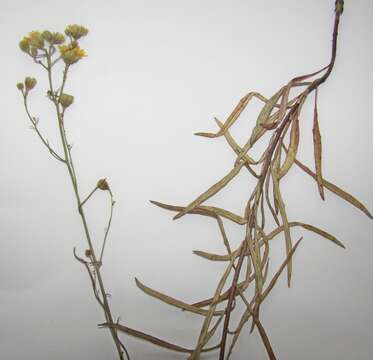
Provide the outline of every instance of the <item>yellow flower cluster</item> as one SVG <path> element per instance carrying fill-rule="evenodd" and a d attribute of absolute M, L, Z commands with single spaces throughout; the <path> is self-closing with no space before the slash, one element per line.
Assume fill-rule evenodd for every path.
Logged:
<path fill-rule="evenodd" d="M 85 51 L 79 47 L 79 45 L 75 42 L 68 45 L 63 45 L 59 46 L 60 53 L 63 60 L 67 65 L 70 65 L 76 62 L 87 55 Z"/>
<path fill-rule="evenodd" d="M 34 57 L 38 54 L 38 50 L 44 49 L 45 45 L 45 41 L 52 45 L 61 44 L 65 41 L 64 35 L 58 32 L 52 33 L 46 30 L 42 32 L 36 31 L 31 32 L 20 41 L 19 46 L 21 50 L 25 52 Z"/>
<path fill-rule="evenodd" d="M 41 56 L 47 56 L 45 45 L 47 42 L 54 52 L 54 45 L 58 45 L 60 51 L 61 57 L 66 64 L 70 65 L 75 63 L 79 60 L 87 55 L 84 50 L 79 47 L 77 40 L 88 34 L 88 29 L 80 25 L 74 24 L 72 25 L 68 25 L 65 30 L 65 34 L 69 37 L 70 43 L 66 45 L 62 45 L 65 41 L 65 36 L 58 32 L 53 32 L 46 30 L 42 32 L 38 31 L 32 31 L 19 42 L 20 49 L 34 58 L 38 56 L 38 51 L 42 49 Z"/>

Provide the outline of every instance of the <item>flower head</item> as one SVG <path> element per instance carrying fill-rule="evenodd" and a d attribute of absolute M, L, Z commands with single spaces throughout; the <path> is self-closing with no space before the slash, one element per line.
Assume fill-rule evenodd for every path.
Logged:
<path fill-rule="evenodd" d="M 27 53 L 29 53 L 30 49 L 30 39 L 27 37 L 25 37 L 19 42 L 19 46 L 21 50 Z"/>
<path fill-rule="evenodd" d="M 104 190 L 109 190 L 109 188 L 110 188 L 108 183 L 106 179 L 106 178 L 102 179 L 101 179 L 98 181 L 96 186 L 101 190 L 106 191 Z"/>
<path fill-rule="evenodd" d="M 63 61 L 68 65 L 70 65 L 76 62 L 87 55 L 83 48 L 82 50 L 77 43 L 71 43 L 73 44 L 65 45 L 60 45 L 59 48 Z"/>
<path fill-rule="evenodd" d="M 45 41 L 46 41 L 52 45 L 61 44 L 65 41 L 65 39 L 64 35 L 58 32 L 55 32 L 53 33 L 47 30 L 45 30 L 41 35 Z"/>
<path fill-rule="evenodd" d="M 43 49 L 44 47 L 44 40 L 42 34 L 38 31 L 33 31 L 31 32 L 30 32 L 28 37 L 30 42 L 30 45 L 38 49 Z"/>
<path fill-rule="evenodd" d="M 72 25 L 68 25 L 66 29 L 65 28 L 65 33 L 66 35 L 71 37 L 75 40 L 77 40 L 82 37 L 87 35 L 88 33 L 88 29 L 80 25 L 74 24 Z"/>
<path fill-rule="evenodd" d="M 70 106 L 73 102 L 74 101 L 74 97 L 71 95 L 64 93 L 63 92 L 59 98 L 59 101 L 63 108 L 65 109 Z"/>
<path fill-rule="evenodd" d="M 36 86 L 37 82 L 35 78 L 30 77 L 26 77 L 24 82 L 26 90 L 28 91 L 32 89 Z"/>

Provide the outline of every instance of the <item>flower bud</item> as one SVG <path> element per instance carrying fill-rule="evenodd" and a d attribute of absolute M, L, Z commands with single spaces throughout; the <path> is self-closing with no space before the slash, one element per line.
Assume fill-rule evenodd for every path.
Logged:
<path fill-rule="evenodd" d="M 97 188 L 99 188 L 101 190 L 106 191 L 104 190 L 109 190 L 109 185 L 105 177 L 104 179 L 100 179 L 97 183 Z"/>
<path fill-rule="evenodd" d="M 59 98 L 59 101 L 63 108 L 65 109 L 70 106 L 73 102 L 74 101 L 74 97 L 71 95 L 64 93 L 63 92 Z"/>
<path fill-rule="evenodd" d="M 17 83 L 17 85 L 16 85 L 18 90 L 22 91 L 24 88 L 24 84 L 22 83 Z"/>
<path fill-rule="evenodd" d="M 41 35 L 44 40 L 50 43 L 54 42 L 53 41 L 53 36 L 51 32 L 47 30 L 46 30 L 42 32 Z"/>
<path fill-rule="evenodd" d="M 87 35 L 89 30 L 84 27 L 76 24 L 73 25 L 69 25 L 65 30 L 65 34 L 77 40 L 82 37 Z"/>
<path fill-rule="evenodd" d="M 43 39 L 52 45 L 58 44 L 62 44 L 65 40 L 65 38 L 63 34 L 57 32 L 51 33 L 50 31 L 46 30 L 41 34 L 41 35 Z"/>
<path fill-rule="evenodd" d="M 26 37 L 25 37 L 19 42 L 19 46 L 21 50 L 27 53 L 29 52 L 30 48 L 30 39 Z"/>
<path fill-rule="evenodd" d="M 61 43 L 65 42 L 65 36 L 62 34 L 58 32 L 54 32 L 56 33 L 53 33 L 53 44 L 63 44 Z"/>
<path fill-rule="evenodd" d="M 27 77 L 26 76 L 24 84 L 25 83 L 26 90 L 28 91 L 32 89 L 36 86 L 37 82 L 35 78 L 29 77 Z"/>
<path fill-rule="evenodd" d="M 87 249 L 85 252 L 85 256 L 89 258 L 90 256 L 91 258 L 92 253 L 90 249 Z"/>
<path fill-rule="evenodd" d="M 44 40 L 42 34 L 38 31 L 33 31 L 29 33 L 30 44 L 36 48 L 41 49 L 45 48 L 44 47 Z"/>

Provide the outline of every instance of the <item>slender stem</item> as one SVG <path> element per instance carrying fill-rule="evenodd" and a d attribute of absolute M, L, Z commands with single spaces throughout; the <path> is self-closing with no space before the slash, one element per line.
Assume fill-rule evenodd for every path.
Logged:
<path fill-rule="evenodd" d="M 113 195 L 111 190 L 109 189 L 110 198 L 111 206 L 110 211 L 110 215 L 107 227 L 106 226 L 105 233 L 102 248 L 101 250 L 99 262 L 102 263 L 102 261 L 106 244 L 107 239 L 109 231 L 110 231 L 111 224 L 113 215 L 113 211 L 115 202 L 113 199 Z"/>
<path fill-rule="evenodd" d="M 86 198 L 81 202 L 80 207 L 83 207 L 84 205 L 90 198 L 98 189 L 97 185 Z"/>
<path fill-rule="evenodd" d="M 49 144 L 48 140 L 45 139 L 39 130 L 37 126 L 37 122 L 34 120 L 29 111 L 28 107 L 27 98 L 27 94 L 23 92 L 24 101 L 24 105 L 26 113 L 33 126 L 33 130 L 34 129 L 44 145 L 45 145 L 53 157 L 54 157 L 58 160 L 65 163 L 65 160 L 59 155 L 56 152 Z"/>
<path fill-rule="evenodd" d="M 89 231 L 89 230 L 79 193 L 76 175 L 73 164 L 70 148 L 68 143 L 64 126 L 64 111 L 61 111 L 59 102 L 59 98 L 55 95 L 52 78 L 52 66 L 50 52 L 47 56 L 48 68 L 48 76 L 51 98 L 55 106 L 61 140 L 68 170 L 76 199 L 78 211 L 82 221 L 89 249 L 91 253 L 92 262 L 97 278 L 102 300 L 98 301 L 103 308 L 105 317 L 108 323 L 113 323 L 113 319 L 108 301 L 108 297 L 104 285 L 100 269 L 100 265 L 97 259 Z M 127 351 L 120 341 L 116 329 L 110 327 L 110 331 L 117 349 L 120 360 L 124 360 L 123 349 L 126 354 L 128 360 L 130 358 Z M 59 96 L 62 94 L 66 81 L 68 69 L 69 68 L 66 64 L 63 75 L 62 85 L 59 92 Z M 92 287 L 95 289 L 94 281 Z"/>

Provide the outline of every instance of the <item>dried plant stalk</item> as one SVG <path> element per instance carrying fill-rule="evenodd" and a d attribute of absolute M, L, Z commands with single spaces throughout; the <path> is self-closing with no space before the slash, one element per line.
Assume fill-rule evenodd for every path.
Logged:
<path fill-rule="evenodd" d="M 199 360 L 203 351 L 217 348 L 207 348 L 208 343 L 220 322 L 212 326 L 213 316 L 222 312 L 217 307 L 223 305 L 224 318 L 219 345 L 219 360 L 229 359 L 247 320 L 252 319 L 251 331 L 256 327 L 270 359 L 277 359 L 260 319 L 260 306 L 272 290 L 283 271 L 287 269 L 288 286 L 291 284 L 292 266 L 292 258 L 302 239 L 293 244 L 290 228 L 298 226 L 315 233 L 343 248 L 343 244 L 332 235 L 316 226 L 297 221 L 289 221 L 284 198 L 281 192 L 281 181 L 295 164 L 316 180 L 320 196 L 324 200 L 324 189 L 328 189 L 372 218 L 372 214 L 368 210 L 359 200 L 323 178 L 322 171 L 322 146 L 317 107 L 317 94 L 321 85 L 327 80 L 333 69 L 336 56 L 339 21 L 343 10 L 343 0 L 336 0 L 331 57 L 329 64 L 318 71 L 293 78 L 270 97 L 254 92 L 249 93 L 241 99 L 224 123 L 215 119 L 219 127 L 217 133 L 199 132 L 195 134 L 208 138 L 224 137 L 237 156 L 234 166 L 227 174 L 186 206 L 175 206 L 152 201 L 152 203 L 164 209 L 177 212 L 174 219 L 190 214 L 212 217 L 216 219 L 220 230 L 224 229 L 222 219 L 231 221 L 238 225 L 246 227 L 246 235 L 238 249 L 232 251 L 226 232 L 221 231 L 227 253 L 222 255 L 201 251 L 193 251 L 196 255 L 211 261 L 227 262 L 227 266 L 212 297 L 192 304 L 190 308 L 183 303 L 149 288 L 136 280 L 139 287 L 148 294 L 174 306 L 195 312 L 196 308 L 205 310 L 199 313 L 204 319 L 196 345 L 188 357 L 189 360 Z M 244 215 L 238 215 L 224 209 L 203 205 L 209 199 L 230 183 L 229 182 L 241 172 L 244 166 L 257 182 L 247 202 Z M 315 171 L 310 170 L 296 158 L 300 144 L 299 133 L 303 104 L 313 91 L 315 96 L 313 136 L 315 165 Z M 264 103 L 250 136 L 242 147 L 233 138 L 229 130 L 255 96 Z M 286 253 L 286 257 L 272 279 L 267 280 L 269 261 L 270 241 L 280 234 L 284 234 Z M 241 299 L 246 308 L 235 331 L 230 330 L 230 317 L 235 305 Z M 248 153 L 264 135 L 270 135 L 268 145 L 257 162 Z M 265 220 L 266 206 L 278 227 L 268 233 Z M 255 290 L 252 299 L 246 299 L 245 290 L 252 285 Z M 150 335 L 141 334 L 137 337 L 156 343 Z M 292 98 L 291 93 L 296 88 L 301 89 L 300 94 Z M 233 274 L 233 279 L 224 292 L 229 274 Z M 226 355 L 227 342 L 230 335 L 233 336 Z M 245 280 L 239 281 L 241 272 L 245 272 Z M 116 325 L 117 329 L 129 333 L 128 329 L 121 329 L 120 325 Z M 289 145 L 284 145 L 287 134 L 289 138 Z M 272 200 L 270 195 L 270 184 L 272 184 Z M 102 326 L 113 326 L 107 323 Z M 161 347 L 165 345 L 158 342 Z"/>

